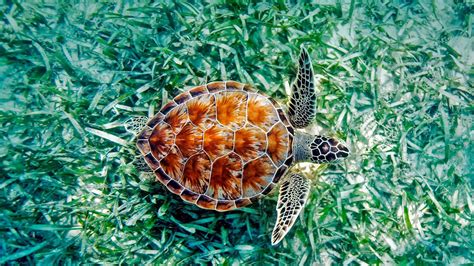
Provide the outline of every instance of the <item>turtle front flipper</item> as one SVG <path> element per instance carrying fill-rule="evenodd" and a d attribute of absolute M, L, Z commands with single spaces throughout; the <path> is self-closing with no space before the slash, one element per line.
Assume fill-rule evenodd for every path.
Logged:
<path fill-rule="evenodd" d="M 296 128 L 303 128 L 309 125 L 316 115 L 316 97 L 314 75 L 311 60 L 308 53 L 305 48 L 302 47 L 298 63 L 298 71 L 297 76 L 292 86 L 292 94 L 290 100 L 288 114 L 292 125 Z"/>
<path fill-rule="evenodd" d="M 142 172 L 152 172 L 150 168 L 143 157 L 139 155 L 135 157 L 135 158 L 132 162 L 133 165 L 137 171 Z"/>
<path fill-rule="evenodd" d="M 136 116 L 127 120 L 124 125 L 125 129 L 129 132 L 136 136 L 137 135 L 144 129 L 149 119 L 147 117 L 143 116 Z"/>
<path fill-rule="evenodd" d="M 272 235 L 272 245 L 278 244 L 290 230 L 304 206 L 308 197 L 310 189 L 310 181 L 301 175 L 297 174 L 292 174 L 281 184 L 277 207 L 277 220 Z"/>

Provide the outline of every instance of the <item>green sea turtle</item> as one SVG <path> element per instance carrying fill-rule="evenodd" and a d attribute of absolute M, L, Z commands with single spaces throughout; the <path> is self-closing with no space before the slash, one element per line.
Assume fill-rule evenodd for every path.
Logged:
<path fill-rule="evenodd" d="M 243 207 L 266 195 L 280 183 L 280 191 L 277 206 L 277 220 L 273 230 L 271 243 L 275 245 L 281 241 L 291 228 L 306 202 L 310 189 L 310 182 L 304 176 L 289 169 L 297 162 L 332 163 L 349 156 L 349 149 L 335 138 L 308 134 L 296 129 L 306 128 L 312 121 L 316 113 L 316 97 L 314 75 L 310 57 L 303 47 L 299 57 L 297 77 L 292 86 L 292 93 L 287 112 L 273 99 L 253 89 L 248 85 L 233 81 L 214 82 L 195 87 L 180 94 L 167 104 L 152 118 L 135 117 L 126 123 L 126 128 L 137 135 L 137 147 L 149 168 L 154 174 L 155 178 L 175 194 L 180 196 L 183 200 L 205 209 L 221 211 L 228 211 Z"/>

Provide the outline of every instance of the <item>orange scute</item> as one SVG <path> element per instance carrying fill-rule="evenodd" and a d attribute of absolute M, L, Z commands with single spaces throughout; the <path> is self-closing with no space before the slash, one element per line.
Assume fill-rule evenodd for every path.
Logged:
<path fill-rule="evenodd" d="M 243 128 L 235 132 L 235 152 L 241 156 L 244 161 L 246 161 L 257 158 L 264 152 L 266 144 L 266 138 L 265 134 L 261 129 L 254 127 L 247 127 Z"/>
<path fill-rule="evenodd" d="M 218 201 L 205 195 L 200 195 L 197 201 L 196 200 L 196 205 L 197 205 L 202 208 L 207 209 L 215 210 L 216 206 Z"/>
<path fill-rule="evenodd" d="M 270 159 L 267 155 L 261 157 L 246 164 L 243 171 L 242 187 L 243 193 L 243 197 L 251 197 L 256 195 L 262 192 L 271 182 L 276 169 L 276 168 L 272 163 Z"/>
<path fill-rule="evenodd" d="M 261 128 L 265 131 L 268 131 L 279 119 L 278 115 L 273 104 L 269 100 L 262 96 L 257 94 L 250 94 L 248 102 L 248 121 L 253 124 Z"/>
<path fill-rule="evenodd" d="M 227 155 L 218 159 L 213 163 L 210 183 L 206 195 L 216 199 L 222 199 L 227 200 L 240 198 L 241 194 L 242 163 L 242 162 L 239 156 L 235 153 L 231 153 Z"/>
<path fill-rule="evenodd" d="M 189 118 L 193 124 L 201 128 L 202 129 L 206 129 L 210 127 L 215 123 L 216 115 L 215 101 L 214 96 L 208 94 L 204 95 L 198 96 L 190 100 L 186 103 L 189 115 Z"/>
<path fill-rule="evenodd" d="M 191 191 L 188 189 L 184 189 L 180 195 L 182 199 L 191 203 L 195 203 L 199 196 L 200 195 L 196 193 Z"/>
<path fill-rule="evenodd" d="M 181 104 L 173 109 L 168 113 L 164 119 L 164 121 L 170 125 L 172 129 L 175 134 L 178 133 L 187 121 L 188 119 L 187 111 L 185 105 Z"/>
<path fill-rule="evenodd" d="M 216 209 L 218 211 L 228 211 L 234 209 L 235 209 L 235 202 L 232 200 L 220 200 L 217 202 Z"/>
<path fill-rule="evenodd" d="M 176 137 L 175 143 L 179 148 L 184 157 L 189 157 L 202 149 L 203 135 L 202 131 L 191 123 L 187 123 Z"/>
<path fill-rule="evenodd" d="M 217 117 L 218 121 L 222 124 L 229 127 L 234 130 L 241 128 L 245 124 L 246 120 L 247 93 L 243 92 L 235 91 L 230 92 L 221 92 L 216 95 Z"/>
<path fill-rule="evenodd" d="M 186 163 L 182 177 L 177 181 L 180 183 L 186 188 L 196 193 L 203 194 L 207 189 L 209 183 L 209 179 L 211 174 L 211 162 L 209 158 L 205 153 L 201 152 L 191 157 Z"/>
<path fill-rule="evenodd" d="M 212 160 L 214 160 L 218 157 L 228 153 L 232 151 L 233 145 L 233 139 L 234 135 L 233 131 L 222 126 L 216 123 L 213 127 L 204 132 L 204 150 L 208 153 Z"/>
<path fill-rule="evenodd" d="M 161 109 L 159 114 L 148 123 L 148 131 L 144 131 L 138 136 L 137 145 L 143 157 L 156 175 L 156 180 L 164 184 L 172 192 L 180 196 L 183 200 L 188 201 L 202 208 L 220 211 L 227 211 L 248 205 L 267 194 L 285 173 L 293 157 L 292 145 L 293 135 L 291 126 L 284 123 L 286 116 L 276 102 L 264 95 L 252 90 L 250 86 L 231 81 L 216 82 L 194 88 L 179 95 Z"/>
<path fill-rule="evenodd" d="M 284 161 L 286 159 L 289 145 L 289 134 L 287 129 L 280 121 L 271 129 L 269 133 L 267 133 L 268 145 L 267 151 L 269 155 L 273 161 L 279 167 Z"/>
<path fill-rule="evenodd" d="M 243 87 L 246 85 L 241 83 L 240 82 L 232 81 L 231 81 L 226 81 L 226 90 L 243 90 Z"/>
<path fill-rule="evenodd" d="M 151 152 L 156 159 L 159 160 L 163 158 L 167 154 L 173 143 L 175 136 L 172 131 L 171 127 L 167 123 L 162 122 L 156 125 L 151 134 L 149 140 Z"/>
<path fill-rule="evenodd" d="M 179 180 L 181 178 L 184 166 L 184 159 L 179 150 L 176 146 L 173 146 L 167 156 L 163 158 L 160 162 L 160 164 L 164 172 L 170 177 L 175 180 Z"/>
<path fill-rule="evenodd" d="M 217 82 L 212 82 L 207 84 L 206 86 L 207 90 L 211 93 L 220 91 L 224 90 L 226 86 L 225 83 L 226 82 L 219 81 L 215 81 Z"/>

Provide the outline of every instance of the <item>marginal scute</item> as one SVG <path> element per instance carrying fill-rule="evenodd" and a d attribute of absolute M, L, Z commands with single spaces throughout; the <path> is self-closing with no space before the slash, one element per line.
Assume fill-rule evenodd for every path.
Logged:
<path fill-rule="evenodd" d="M 294 128 L 291 126 L 287 126 L 287 128 L 288 132 L 292 135 L 294 135 Z"/>
<path fill-rule="evenodd" d="M 199 207 L 206 209 L 214 209 L 216 208 L 217 200 L 214 199 L 208 196 L 204 195 L 200 195 L 196 203 Z"/>
<path fill-rule="evenodd" d="M 286 165 L 282 165 L 276 172 L 273 178 L 272 182 L 274 183 L 278 183 L 280 180 L 284 175 L 288 169 L 288 167 Z"/>
<path fill-rule="evenodd" d="M 260 193 L 271 183 L 275 172 L 276 168 L 272 163 L 270 159 L 266 154 L 264 156 L 249 162 L 244 166 L 242 185 L 243 197 L 251 197 Z"/>
<path fill-rule="evenodd" d="M 136 144 L 138 148 L 142 155 L 145 155 L 151 152 L 151 149 L 149 143 L 147 139 L 139 139 Z"/>
<path fill-rule="evenodd" d="M 267 97 L 267 98 L 275 107 L 279 106 L 278 102 L 274 99 L 270 97 Z"/>
<path fill-rule="evenodd" d="M 272 160 L 276 164 L 274 165 L 280 166 L 284 161 L 287 157 L 288 148 L 289 144 L 289 135 L 287 130 L 285 126 L 279 121 L 267 134 L 268 144 L 267 151 Z"/>
<path fill-rule="evenodd" d="M 190 189 L 185 188 L 181 193 L 181 195 L 180 195 L 182 199 L 191 203 L 195 203 L 197 199 L 198 199 L 200 194 L 198 194 L 189 190 Z"/>
<path fill-rule="evenodd" d="M 181 193 L 184 189 L 184 187 L 176 181 L 172 179 L 168 182 L 167 187 L 171 192 L 175 194 L 180 195 Z"/>
<path fill-rule="evenodd" d="M 180 94 L 174 98 L 174 100 L 177 104 L 181 104 L 185 102 L 190 99 L 191 99 L 192 96 L 188 93 L 190 92 L 184 92 Z"/>
<path fill-rule="evenodd" d="M 158 181 L 165 185 L 171 180 L 169 176 L 168 177 L 161 168 L 158 168 L 154 173 Z"/>
<path fill-rule="evenodd" d="M 272 192 L 272 190 L 276 185 L 273 183 L 269 183 L 271 184 L 267 184 L 269 185 L 263 190 L 261 194 L 263 195 L 267 195 L 271 190 Z"/>
<path fill-rule="evenodd" d="M 167 154 L 171 147 L 173 143 L 175 136 L 173 133 L 172 129 L 167 123 L 161 122 L 155 126 L 149 140 L 152 155 L 158 160 L 161 160 Z"/>
<path fill-rule="evenodd" d="M 208 189 L 209 181 L 211 174 L 211 162 L 208 156 L 203 152 L 191 156 L 187 161 L 184 168 L 183 174 L 178 181 L 184 186 L 193 192 L 197 193 L 202 194 Z"/>
<path fill-rule="evenodd" d="M 221 200 L 227 200 L 236 199 L 241 196 L 242 161 L 241 159 L 236 153 L 231 153 L 227 155 L 222 157 L 221 157 L 214 162 L 212 166 L 212 171 L 211 178 L 208 190 L 205 194 L 213 198 Z"/>
<path fill-rule="evenodd" d="M 204 132 L 204 150 L 208 153 L 212 160 L 214 160 L 218 157 L 222 156 L 232 151 L 233 146 L 234 132 L 231 130 L 223 126 L 216 123 L 213 127 L 210 128 Z"/>
<path fill-rule="evenodd" d="M 216 207 L 216 210 L 219 211 L 227 211 L 231 210 L 235 208 L 235 204 L 233 200 L 218 200 Z"/>
<path fill-rule="evenodd" d="M 155 127 L 157 124 L 163 120 L 164 116 L 162 113 L 158 113 L 148 121 L 147 125 L 151 128 Z"/>
<path fill-rule="evenodd" d="M 277 111 L 278 113 L 279 118 L 282 122 L 283 124 L 289 128 L 292 128 L 289 122 L 286 118 L 286 116 L 284 112 L 280 107 Z"/>
<path fill-rule="evenodd" d="M 251 92 L 255 92 L 254 88 L 250 85 L 249 84 L 245 84 L 243 88 L 244 91 Z"/>
<path fill-rule="evenodd" d="M 144 158 L 146 162 L 152 170 L 156 170 L 159 166 L 159 163 L 154 156 L 150 153 L 144 156 Z"/>
<path fill-rule="evenodd" d="M 181 152 L 186 158 L 191 156 L 196 153 L 202 149 L 203 136 L 203 132 L 198 128 L 191 123 L 187 123 L 178 134 L 176 137 L 175 143 L 179 148 Z"/>
<path fill-rule="evenodd" d="M 153 130 L 153 129 L 147 126 L 137 135 L 137 140 L 146 140 L 150 137 Z"/>
<path fill-rule="evenodd" d="M 255 195 L 249 198 L 249 199 L 252 203 L 256 203 L 257 201 L 263 197 L 263 196 L 260 192 L 260 194 Z"/>
<path fill-rule="evenodd" d="M 215 99 L 213 95 L 209 94 L 205 94 L 194 98 L 186 102 L 188 112 L 190 121 L 195 125 L 204 130 L 210 127 L 215 124 L 216 114 Z"/>
<path fill-rule="evenodd" d="M 254 125 L 264 130 L 264 131 L 268 131 L 275 123 L 279 121 L 278 116 L 273 104 L 269 100 L 263 96 L 258 94 L 250 94 L 248 101 L 248 121 Z"/>
<path fill-rule="evenodd" d="M 235 202 L 235 204 L 237 208 L 241 208 L 249 205 L 253 203 L 252 202 L 250 199 L 246 198 L 241 198 L 243 199 L 237 199 Z"/>
<path fill-rule="evenodd" d="M 246 120 L 247 93 L 238 91 L 227 91 L 216 94 L 217 119 L 221 124 L 230 128 L 233 130 L 236 130 L 240 128 L 245 124 Z"/>
<path fill-rule="evenodd" d="M 256 127 L 251 126 L 247 126 L 242 128 L 235 132 L 235 147 L 234 149 L 237 154 L 241 156 L 244 161 L 248 161 L 256 158 L 262 155 L 265 151 L 266 141 L 266 137 L 264 132 L 260 129 Z"/>
<path fill-rule="evenodd" d="M 293 143 L 294 135 L 289 131 L 287 131 L 291 134 L 288 134 L 288 148 L 287 157 L 291 157 L 291 156 L 293 153 Z M 287 128 L 288 130 L 288 127 Z"/>
<path fill-rule="evenodd" d="M 294 160 L 294 156 L 288 156 L 288 157 L 284 163 L 284 165 L 287 165 L 285 166 L 290 167 L 292 164 Z"/>
<path fill-rule="evenodd" d="M 207 84 L 207 90 L 211 93 L 219 92 L 220 91 L 224 90 L 226 86 L 225 87 L 225 82 L 224 82 L 218 81 L 220 82 L 212 82 Z"/>
<path fill-rule="evenodd" d="M 226 81 L 226 90 L 242 90 L 245 85 L 241 83 L 234 81 Z"/>
<path fill-rule="evenodd" d="M 160 113 L 164 115 L 165 115 L 171 110 L 177 106 L 177 105 L 174 101 L 170 102 L 161 108 Z"/>
<path fill-rule="evenodd" d="M 191 95 L 193 97 L 204 94 L 208 93 L 207 88 L 206 90 L 206 85 L 200 85 L 202 86 L 198 86 L 193 88 L 189 90 L 189 92 Z"/>

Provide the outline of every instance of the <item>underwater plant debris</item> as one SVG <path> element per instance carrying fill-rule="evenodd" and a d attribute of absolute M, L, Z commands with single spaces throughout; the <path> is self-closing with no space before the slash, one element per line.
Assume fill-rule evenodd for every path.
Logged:
<path fill-rule="evenodd" d="M 126 1 L 92 3 L 67 1 L 7 1 L 1 4 L 0 39 L 0 173 L 0 264 L 223 264 L 423 264 L 474 264 L 473 208 L 473 92 L 472 69 L 474 58 L 472 31 L 473 1 L 317 1 L 280 2 L 239 1 L 167 1 L 130 3 Z M 285 104 L 289 89 L 297 70 L 295 64 L 301 44 L 309 51 L 319 81 L 316 118 L 312 130 L 343 139 L 352 148 L 352 155 L 343 163 L 325 167 L 298 165 L 312 181 L 308 203 L 291 231 L 277 247 L 270 244 L 270 233 L 275 221 L 276 192 L 245 208 L 225 213 L 204 210 L 183 201 L 136 169 L 134 138 L 122 126 L 132 116 L 152 116 L 167 101 L 189 88 L 215 80 L 235 80 L 247 84 Z"/>

